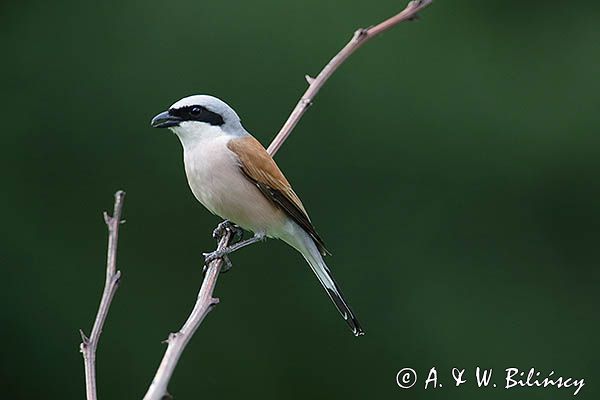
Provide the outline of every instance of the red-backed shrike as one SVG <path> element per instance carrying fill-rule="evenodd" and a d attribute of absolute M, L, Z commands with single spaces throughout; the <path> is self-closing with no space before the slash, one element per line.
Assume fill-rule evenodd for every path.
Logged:
<path fill-rule="evenodd" d="M 268 237 L 281 239 L 301 253 L 308 263 L 356 337 L 364 333 L 360 325 L 344 298 L 322 257 L 327 251 L 322 240 L 317 233 L 301 201 L 272 158 L 258 141 L 244 129 L 236 112 L 223 101 L 209 95 L 196 95 L 181 99 L 152 120 L 151 125 L 156 128 L 169 128 L 177 135 L 183 146 L 185 169 L 189 185 L 194 195 L 209 211 L 254 233 L 254 237 L 232 245 L 222 251 L 206 254 L 207 261 L 223 256 L 244 246 Z"/>

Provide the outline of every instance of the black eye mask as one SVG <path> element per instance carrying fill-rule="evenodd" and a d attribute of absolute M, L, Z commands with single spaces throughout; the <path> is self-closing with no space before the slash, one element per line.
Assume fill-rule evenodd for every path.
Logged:
<path fill-rule="evenodd" d="M 192 105 L 174 109 L 170 109 L 169 114 L 178 118 L 184 121 L 196 121 L 205 122 L 215 126 L 220 126 L 224 124 L 223 118 L 220 114 L 213 112 L 202 106 L 196 105 Z"/>

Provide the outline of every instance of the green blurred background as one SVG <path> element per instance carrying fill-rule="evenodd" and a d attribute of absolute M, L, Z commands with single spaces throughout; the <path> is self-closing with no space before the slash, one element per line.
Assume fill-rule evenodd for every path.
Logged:
<path fill-rule="evenodd" d="M 424 11 L 420 22 L 401 25 L 360 49 L 331 79 L 276 158 L 302 198 L 333 255 L 328 260 L 368 334 L 359 339 L 352 336 L 299 255 L 280 242 L 269 241 L 234 254 L 234 271 L 220 278 L 216 292 L 222 303 L 209 315 L 182 358 L 169 389 L 176 399 L 211 398 L 303 399 L 308 398 L 439 399 L 571 398 L 573 389 L 475 389 L 472 379 L 474 367 L 494 368 L 500 385 L 503 368 L 514 367 L 587 379 L 578 397 L 598 398 L 599 318 L 600 162 L 599 2 L 454 1 L 438 1 Z M 238 111 L 246 128 L 267 146 L 306 87 L 303 74 L 316 74 L 357 28 L 378 22 L 405 7 L 403 1 L 126 1 L 114 2 L 66 1 L 4 2 L 0 7 L 2 154 L 1 239 L 0 382 L 3 397 L 13 399 L 84 399 L 84 383 L 78 329 L 90 330 L 103 286 L 106 233 L 100 211 L 112 208 L 112 194 L 119 188 L 128 192 L 118 262 L 124 275 L 101 339 L 97 363 L 101 399 L 141 399 L 166 347 L 160 341 L 179 328 L 192 307 L 201 278 L 201 252 L 215 248 L 210 232 L 218 221 L 198 204 L 187 187 L 179 142 L 170 132 L 149 128 L 150 118 L 183 96 L 204 92 L 224 99 Z M 394 381 L 398 369 L 412 366 L 421 379 L 412 390 L 400 390 Z M 444 389 L 423 390 L 423 375 L 432 365 L 438 369 Z M 467 368 L 468 384 L 454 389 L 449 373 L 452 367 Z"/>

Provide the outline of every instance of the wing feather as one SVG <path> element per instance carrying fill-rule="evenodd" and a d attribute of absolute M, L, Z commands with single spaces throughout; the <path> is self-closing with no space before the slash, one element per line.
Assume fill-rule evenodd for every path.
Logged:
<path fill-rule="evenodd" d="M 282 209 L 311 236 L 322 254 L 328 253 L 322 240 L 316 231 L 301 201 L 273 159 L 267 152 L 260 142 L 253 137 L 249 135 L 238 139 L 231 139 L 226 146 L 239 158 L 241 169 L 247 178 L 254 183 L 263 195 Z"/>

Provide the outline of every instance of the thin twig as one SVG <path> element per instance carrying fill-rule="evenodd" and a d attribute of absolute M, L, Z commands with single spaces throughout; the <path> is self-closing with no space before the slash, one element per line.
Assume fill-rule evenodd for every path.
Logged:
<path fill-rule="evenodd" d="M 370 39 L 404 21 L 416 19 L 419 11 L 431 4 L 433 0 L 415 0 L 410 2 L 404 10 L 379 24 L 366 29 L 360 29 L 356 30 L 352 38 L 328 63 L 314 79 L 307 75 L 305 77 L 309 86 L 278 133 L 269 146 L 267 150 L 272 156 L 276 153 L 290 134 L 308 108 L 312 105 L 314 98 L 321 88 L 336 70 L 343 64 L 345 60 Z"/>
<path fill-rule="evenodd" d="M 171 333 L 166 341 L 168 345 L 160 365 L 150 386 L 143 400 L 160 400 L 166 397 L 168 398 L 167 387 L 176 366 L 186 346 L 208 313 L 220 300 L 213 297 L 213 292 L 224 261 L 220 258 L 214 260 L 208 265 L 203 282 L 198 293 L 197 300 L 191 313 L 181 329 L 175 333 Z M 229 245 L 229 242 L 232 236 L 230 229 L 225 229 L 225 231 L 219 240 L 217 249 L 222 249 Z"/>
<path fill-rule="evenodd" d="M 125 191 L 116 191 L 115 196 L 114 207 L 112 217 L 105 211 L 103 214 L 109 233 L 107 253 L 106 278 L 105 285 L 101 300 L 92 330 L 88 338 L 81 329 L 80 331 L 82 342 L 80 345 L 80 351 L 83 355 L 85 372 L 86 388 L 86 396 L 87 400 L 97 400 L 95 361 L 96 352 L 101 333 L 113 298 L 118 286 L 121 273 L 116 269 L 117 249 L 118 243 L 119 227 L 122 222 L 121 219 L 123 204 L 125 195 Z"/>
<path fill-rule="evenodd" d="M 305 78 L 309 86 L 294 109 L 286 122 L 272 142 L 267 150 L 271 155 L 275 154 L 290 134 L 313 100 L 316 95 L 328 79 L 348 57 L 368 40 L 404 21 L 415 19 L 419 11 L 430 4 L 434 0 L 415 0 L 410 2 L 402 12 L 371 28 L 357 30 L 350 41 L 324 68 L 314 79 L 306 74 Z M 209 265 L 195 305 L 189 317 L 179 332 L 171 334 L 167 340 L 168 346 L 160 365 L 143 400 L 159 400 L 170 397 L 167 392 L 167 387 L 177 363 L 188 342 L 207 314 L 218 302 L 212 295 L 223 261 L 217 258 Z M 232 234 L 228 229 L 220 239 L 217 250 L 228 246 Z"/>

